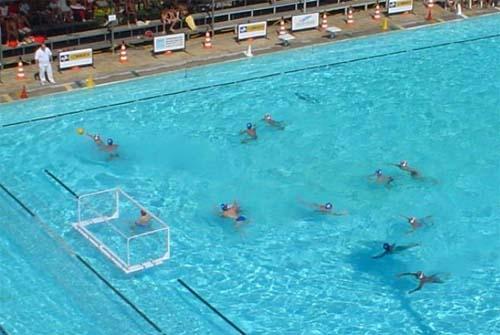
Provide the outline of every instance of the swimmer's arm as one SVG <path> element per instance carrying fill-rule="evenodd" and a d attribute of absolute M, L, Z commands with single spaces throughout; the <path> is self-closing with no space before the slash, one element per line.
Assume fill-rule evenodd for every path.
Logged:
<path fill-rule="evenodd" d="M 376 259 L 381 258 L 388 254 L 387 251 L 384 251 L 384 252 L 378 255 L 370 257 L 373 259 Z"/>
<path fill-rule="evenodd" d="M 247 138 L 246 138 L 242 140 L 241 141 L 242 144 L 245 144 L 249 142 L 257 139 L 257 137 L 249 137 Z"/>
<path fill-rule="evenodd" d="M 394 252 L 398 252 L 408 249 L 418 246 L 420 245 L 418 243 L 414 243 L 412 244 L 401 246 L 397 246 L 394 248 Z"/>
<path fill-rule="evenodd" d="M 432 274 L 434 275 L 429 276 L 430 281 L 428 282 L 435 283 L 444 283 L 444 281 L 437 275 L 439 274 Z"/>
<path fill-rule="evenodd" d="M 341 211 L 343 212 L 331 212 L 330 215 L 337 216 L 345 216 L 350 214 L 346 211 Z"/>
<path fill-rule="evenodd" d="M 404 273 L 401 273 L 396 276 L 398 277 L 409 276 L 413 276 L 418 279 L 418 277 L 417 273 L 413 273 L 408 272 Z"/>
<path fill-rule="evenodd" d="M 409 291 L 408 294 L 411 294 L 415 292 L 420 290 L 424 286 L 424 282 L 421 281 L 418 286 L 419 287 L 417 287 L 414 289 Z"/>

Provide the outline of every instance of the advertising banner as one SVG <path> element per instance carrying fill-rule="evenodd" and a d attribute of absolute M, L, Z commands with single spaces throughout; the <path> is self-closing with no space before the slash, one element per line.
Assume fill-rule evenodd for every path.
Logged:
<path fill-rule="evenodd" d="M 263 22 L 258 22 L 238 25 L 238 40 L 240 40 L 257 37 L 266 37 L 267 35 L 267 22 L 265 21 L 261 21 Z"/>
<path fill-rule="evenodd" d="M 296 31 L 300 30 L 316 28 L 319 26 L 319 13 L 311 13 L 313 14 L 308 14 L 293 16 L 292 19 L 292 31 Z"/>
<path fill-rule="evenodd" d="M 180 34 L 176 34 L 160 36 L 154 38 L 154 53 L 176 50 L 181 50 L 185 49 L 185 34 L 181 33 Z"/>
<path fill-rule="evenodd" d="M 60 52 L 58 57 L 59 63 L 59 70 L 80 66 L 93 65 L 93 51 L 90 47 L 89 49 L 83 49 L 71 51 Z"/>
<path fill-rule="evenodd" d="M 412 11 L 413 7 L 413 0 L 388 0 L 388 4 L 387 6 L 388 10 L 388 14 L 398 13 L 403 12 Z"/>

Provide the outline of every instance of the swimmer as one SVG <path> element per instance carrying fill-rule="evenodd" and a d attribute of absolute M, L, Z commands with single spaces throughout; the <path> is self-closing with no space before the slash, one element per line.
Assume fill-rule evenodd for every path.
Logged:
<path fill-rule="evenodd" d="M 374 259 L 385 257 L 383 256 L 393 254 L 415 247 L 420 245 L 417 243 L 410 244 L 408 245 L 396 246 L 396 244 L 394 244 L 384 243 L 383 246 L 384 252 L 378 255 L 374 256 L 371 257 Z"/>
<path fill-rule="evenodd" d="M 99 135 L 97 134 L 92 135 L 92 134 L 87 133 L 86 135 L 92 139 L 96 145 L 100 146 L 104 144 L 101 139 Z"/>
<path fill-rule="evenodd" d="M 412 229 L 412 230 L 408 232 L 410 233 L 424 226 L 425 225 L 429 226 L 433 224 L 432 219 L 432 215 L 427 216 L 422 218 L 410 217 L 402 215 L 400 215 L 401 217 L 406 218 Z"/>
<path fill-rule="evenodd" d="M 272 127 L 276 128 L 280 130 L 284 130 L 285 128 L 283 121 L 278 121 L 274 120 L 270 114 L 265 114 L 264 118 L 262 120 Z"/>
<path fill-rule="evenodd" d="M 113 139 L 109 138 L 108 138 L 106 142 L 106 145 L 102 145 L 101 148 L 101 150 L 105 151 L 109 153 L 110 153 L 110 159 L 115 158 L 113 157 L 118 157 L 118 153 L 116 153 L 118 146 L 118 145 L 114 143 Z"/>
<path fill-rule="evenodd" d="M 313 203 L 309 205 L 317 212 L 324 214 L 336 216 L 341 216 L 348 215 L 348 211 L 336 212 L 334 211 L 334 207 L 332 203 L 328 202 L 324 204 Z"/>
<path fill-rule="evenodd" d="M 256 127 L 251 123 L 247 123 L 246 128 L 246 129 L 241 131 L 240 134 L 246 134 L 247 136 L 248 137 L 242 140 L 241 139 L 241 143 L 246 143 L 250 141 L 258 139 L 257 138 Z"/>
<path fill-rule="evenodd" d="M 369 176 L 371 178 L 375 177 L 374 181 L 378 184 L 383 184 L 387 186 L 389 186 L 392 181 L 393 183 L 394 179 L 394 178 L 390 176 L 387 176 L 383 174 L 381 169 L 377 169 L 374 174 Z"/>
<path fill-rule="evenodd" d="M 398 274 L 398 277 L 407 276 L 413 276 L 419 281 L 419 285 L 414 289 L 408 292 L 410 294 L 415 292 L 421 289 L 427 283 L 443 283 L 443 281 L 439 278 L 437 274 L 432 274 L 434 275 L 426 276 L 422 271 L 418 271 L 414 273 L 404 273 Z"/>
<path fill-rule="evenodd" d="M 140 212 L 140 217 L 135 221 L 135 225 L 144 227 L 149 225 L 152 218 L 150 214 L 148 213 L 143 209 L 141 209 Z"/>
<path fill-rule="evenodd" d="M 409 172 L 411 177 L 416 178 L 422 177 L 419 171 L 414 168 L 409 166 L 408 162 L 405 159 L 398 164 L 391 164 L 399 168 L 404 171 Z"/>
<path fill-rule="evenodd" d="M 229 218 L 233 220 L 238 226 L 247 220 L 244 216 L 240 215 L 241 211 L 240 207 L 236 201 L 232 201 L 234 202 L 231 204 L 222 203 L 220 206 L 220 216 L 225 218 Z"/>

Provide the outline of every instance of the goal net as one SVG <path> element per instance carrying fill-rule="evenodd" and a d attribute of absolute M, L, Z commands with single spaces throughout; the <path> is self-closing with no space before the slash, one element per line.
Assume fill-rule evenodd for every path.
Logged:
<path fill-rule="evenodd" d="M 118 188 L 83 195 L 78 198 L 77 221 L 73 226 L 109 259 L 126 273 L 135 272 L 161 264 L 170 257 L 170 234 L 168 225 L 122 190 Z"/>

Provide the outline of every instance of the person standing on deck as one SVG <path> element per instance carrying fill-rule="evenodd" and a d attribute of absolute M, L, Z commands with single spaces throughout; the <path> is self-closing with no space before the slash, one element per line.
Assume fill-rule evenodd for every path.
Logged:
<path fill-rule="evenodd" d="M 42 86 L 47 82 L 46 77 L 50 83 L 55 84 L 56 82 L 54 81 L 51 63 L 52 59 L 52 53 L 50 49 L 43 43 L 42 43 L 40 47 L 36 50 L 35 55 L 35 60 L 39 67 L 39 75 Z"/>

